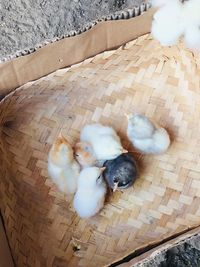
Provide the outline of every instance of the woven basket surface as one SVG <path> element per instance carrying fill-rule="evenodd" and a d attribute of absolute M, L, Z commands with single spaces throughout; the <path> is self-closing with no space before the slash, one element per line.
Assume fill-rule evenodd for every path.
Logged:
<path fill-rule="evenodd" d="M 103 266 L 123 257 L 138 248 L 172 235 L 200 223 L 200 88 L 200 73 L 198 56 L 185 49 L 182 43 L 170 48 L 163 48 L 149 35 L 145 35 L 115 51 L 106 52 L 73 67 L 61 70 L 39 80 L 26 84 L 5 98 L 1 103 L 0 121 L 1 125 L 0 152 L 1 161 L 0 182 L 1 209 L 14 259 L 18 267 L 53 267 Z M 134 151 L 126 136 L 127 123 L 124 113 L 141 112 L 164 126 L 169 132 L 172 143 L 167 153 L 157 156 L 140 156 L 137 152 L 133 152 L 139 164 L 140 175 L 133 187 L 123 191 L 117 191 L 107 199 L 104 209 L 95 217 L 85 220 L 78 217 L 72 208 L 72 198 L 59 192 L 47 175 L 47 154 L 60 129 L 73 145 L 78 140 L 80 131 L 86 123 L 100 122 L 114 127 L 121 137 L 124 147 Z M 80 250 L 76 251 L 77 244 Z"/>

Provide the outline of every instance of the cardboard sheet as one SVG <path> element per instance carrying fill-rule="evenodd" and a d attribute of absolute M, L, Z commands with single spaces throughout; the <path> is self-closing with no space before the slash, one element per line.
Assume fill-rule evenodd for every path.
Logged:
<path fill-rule="evenodd" d="M 88 31 L 74 37 L 66 38 L 46 46 L 29 55 L 23 56 L 4 63 L 0 64 L 0 99 L 16 88 L 30 81 L 35 80 L 52 72 L 58 69 L 66 67 L 82 61 L 99 53 L 116 48 L 123 44 L 151 31 L 150 30 L 152 18 L 154 10 L 150 9 L 142 15 L 128 20 L 117 20 L 101 22 Z"/>

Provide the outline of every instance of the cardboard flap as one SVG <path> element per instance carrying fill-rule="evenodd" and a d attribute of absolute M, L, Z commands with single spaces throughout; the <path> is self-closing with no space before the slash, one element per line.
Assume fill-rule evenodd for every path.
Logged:
<path fill-rule="evenodd" d="M 16 88 L 30 81 L 35 80 L 48 74 L 58 69 L 66 67 L 75 64 L 104 51 L 113 49 L 146 33 L 150 32 L 151 23 L 154 9 L 150 9 L 142 15 L 128 20 L 117 20 L 100 22 L 89 30 L 77 36 L 66 38 L 48 45 L 31 54 L 14 59 L 5 63 L 0 64 L 0 97 L 3 97 Z"/>

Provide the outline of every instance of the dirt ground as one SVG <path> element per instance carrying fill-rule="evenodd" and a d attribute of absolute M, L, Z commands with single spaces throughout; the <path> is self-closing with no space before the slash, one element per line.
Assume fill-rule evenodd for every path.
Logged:
<path fill-rule="evenodd" d="M 7 55 L 15 54 L 16 51 L 34 47 L 35 45 L 44 41 L 47 39 L 52 39 L 55 37 L 60 37 L 66 34 L 71 30 L 76 30 L 82 27 L 89 22 L 123 9 L 130 8 L 143 2 L 142 0 L 66 0 L 50 0 L 52 1 L 44 0 L 0 0 L 0 58 Z"/>
<path fill-rule="evenodd" d="M 149 260 L 144 264 L 138 264 L 134 267 L 200 267 L 200 234 L 197 235 L 184 242 L 182 242 L 178 245 L 169 249 L 168 250 L 157 255 Z"/>

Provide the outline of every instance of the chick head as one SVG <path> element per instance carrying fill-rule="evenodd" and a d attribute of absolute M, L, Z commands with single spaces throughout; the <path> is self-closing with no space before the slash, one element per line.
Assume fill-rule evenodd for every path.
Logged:
<path fill-rule="evenodd" d="M 78 181 L 78 186 L 84 188 L 92 188 L 97 186 L 102 183 L 102 174 L 105 169 L 105 167 L 100 168 L 96 167 L 86 167 L 88 168 L 84 168 L 81 172 Z"/>
<path fill-rule="evenodd" d="M 103 174 L 103 175 L 109 186 L 109 187 L 113 189 L 113 192 L 117 190 L 118 188 L 120 189 L 124 189 L 132 185 L 136 179 L 138 175 L 138 168 L 135 160 L 133 157 L 132 153 L 121 154 L 117 159 L 106 161 L 103 166 L 107 168 L 106 169 Z"/>
<path fill-rule="evenodd" d="M 96 158 L 94 154 L 93 149 L 91 144 L 86 142 L 78 142 L 75 146 L 75 155 L 76 159 L 82 167 L 83 166 L 94 166 L 96 163 Z"/>
<path fill-rule="evenodd" d="M 65 166 L 65 165 L 70 163 L 73 159 L 73 151 L 71 146 L 69 143 L 63 136 L 59 135 L 59 136 L 54 143 L 51 149 L 50 153 L 50 157 L 52 161 L 56 164 L 60 166 Z"/>
<path fill-rule="evenodd" d="M 154 132 L 155 131 L 155 127 L 153 124 L 146 116 L 138 114 L 134 114 L 128 115 L 126 114 L 128 121 L 128 130 L 134 138 L 142 139 L 145 138 L 150 138 Z"/>

